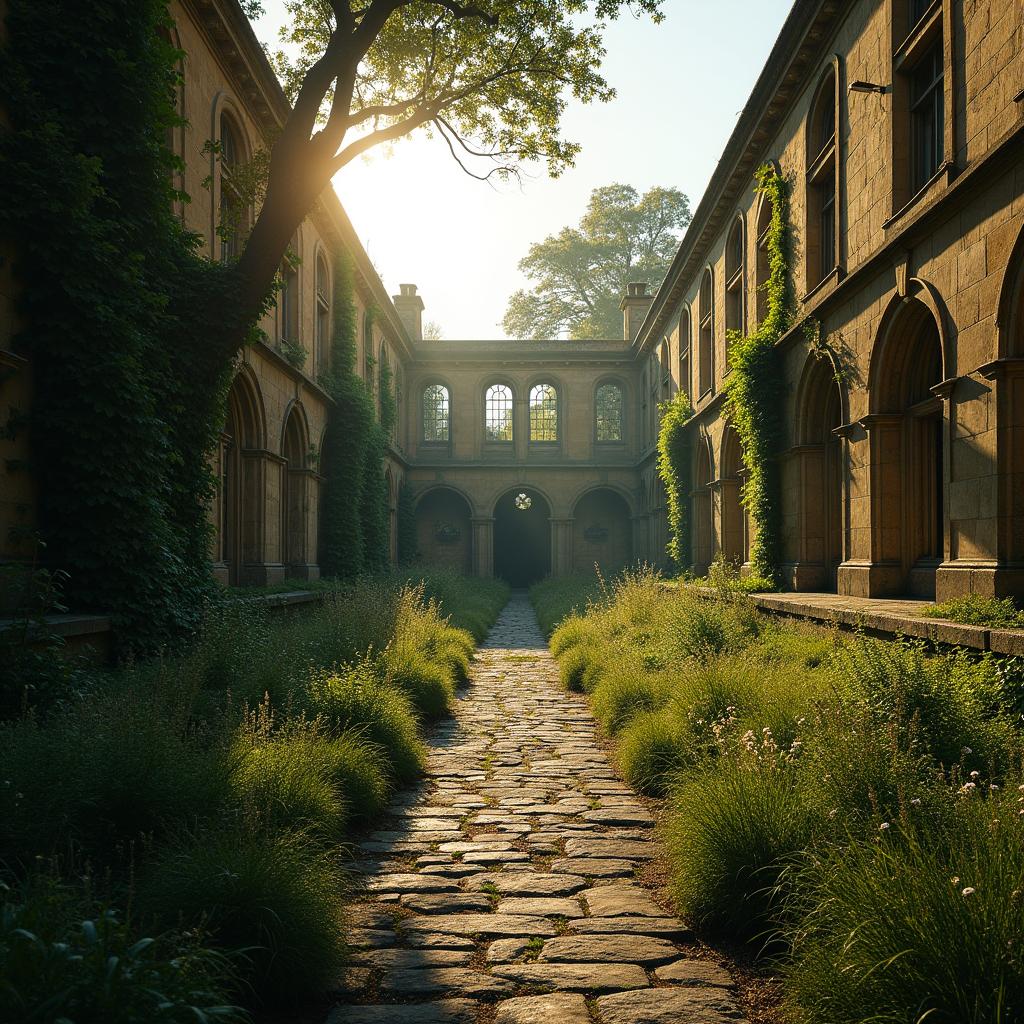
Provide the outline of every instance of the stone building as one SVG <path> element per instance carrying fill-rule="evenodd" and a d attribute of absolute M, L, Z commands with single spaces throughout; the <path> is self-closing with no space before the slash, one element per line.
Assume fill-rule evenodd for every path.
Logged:
<path fill-rule="evenodd" d="M 722 416 L 722 391 L 729 374 L 727 331 L 750 331 L 764 314 L 766 207 L 754 189 L 753 171 L 771 161 L 790 183 L 798 316 L 795 325 L 780 341 L 786 386 L 784 450 L 781 454 L 785 581 L 791 588 L 867 596 L 907 593 L 944 599 L 966 593 L 1024 594 L 1024 335 L 1022 293 L 1024 273 L 1024 12 L 1018 0 L 860 0 L 850 3 L 797 0 L 733 132 L 670 271 L 638 333 L 636 358 L 651 367 L 667 345 L 673 388 L 686 388 L 694 402 L 693 546 L 698 570 L 720 551 L 741 563 L 749 555 L 752 526 L 739 503 L 743 472 L 736 436 Z M 639 470 L 646 481 L 654 471 L 649 459 Z"/>
<path fill-rule="evenodd" d="M 723 390 L 729 375 L 727 333 L 752 331 L 765 313 L 767 207 L 754 188 L 757 167 L 772 162 L 789 183 L 798 317 L 780 342 L 786 386 L 783 470 L 784 578 L 788 587 L 866 596 L 1024 593 L 1024 20 L 1019 0 L 797 0 L 740 116 L 663 285 L 655 296 L 632 284 L 623 298 L 623 338 L 591 341 L 430 341 L 422 339 L 423 300 L 411 284 L 389 299 L 332 190 L 326 191 L 292 243 L 301 260 L 263 326 L 267 341 L 246 349 L 232 391 L 218 462 L 214 572 L 227 584 L 317 577 L 318 465 L 331 400 L 315 381 L 327 359 L 333 256 L 345 250 L 354 265 L 360 368 L 386 361 L 394 372 L 400 411 L 387 466 L 394 551 L 399 488 L 408 483 L 416 504 L 417 546 L 422 560 L 524 583 L 550 572 L 666 559 L 665 499 L 655 466 L 659 403 L 684 388 L 695 405 L 692 510 L 694 569 L 702 572 L 718 553 L 740 564 L 748 560 L 753 526 L 741 503 L 744 473 L 737 436 L 722 417 Z M 287 113 L 286 100 L 236 0 L 173 0 L 177 43 L 186 55 L 181 105 L 188 124 L 173 140 L 187 167 L 181 185 L 193 200 L 180 211 L 215 259 L 232 255 L 216 228 L 235 201 L 229 169 L 263 146 Z M 31 522 L 31 482 L 6 472 L 19 444 L 0 439 L 0 560 L 24 555 L 11 528 Z M 25 408 L 31 372 L 8 348 L 13 318 L 7 260 L 0 275 L 0 363 L 11 375 L 0 392 L 0 404 Z"/>

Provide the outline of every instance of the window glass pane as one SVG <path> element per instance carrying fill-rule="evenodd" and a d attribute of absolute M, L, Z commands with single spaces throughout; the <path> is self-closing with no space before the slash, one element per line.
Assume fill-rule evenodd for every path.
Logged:
<path fill-rule="evenodd" d="M 617 385 L 607 384 L 599 387 L 596 394 L 596 438 L 598 442 L 617 442 L 623 439 L 623 398 L 621 389 Z"/>
<path fill-rule="evenodd" d="M 447 388 L 438 384 L 428 386 L 424 391 L 423 398 L 423 433 L 424 441 L 430 443 L 447 442 L 449 438 L 449 397 Z"/>
<path fill-rule="evenodd" d="M 493 385 L 487 389 L 485 397 L 485 436 L 488 441 L 511 441 L 513 437 L 513 408 L 512 393 L 506 385 Z"/>
<path fill-rule="evenodd" d="M 915 191 L 923 187 L 937 171 L 944 158 L 944 125 L 943 60 L 941 44 L 937 44 L 923 59 L 911 76 L 911 106 L 912 186 Z"/>
<path fill-rule="evenodd" d="M 550 442 L 558 440 L 558 426 L 557 395 L 555 389 L 551 385 L 543 384 L 531 388 L 529 405 L 530 417 L 530 439 L 533 441 Z"/>
<path fill-rule="evenodd" d="M 820 256 L 819 279 L 824 279 L 833 269 L 835 265 L 835 247 L 836 243 L 835 224 L 835 178 L 829 178 L 819 186 L 820 190 L 820 221 L 819 252 Z"/>

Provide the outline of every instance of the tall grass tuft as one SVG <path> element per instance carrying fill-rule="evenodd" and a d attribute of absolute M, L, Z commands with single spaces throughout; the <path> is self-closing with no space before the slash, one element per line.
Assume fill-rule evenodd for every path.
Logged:
<path fill-rule="evenodd" d="M 220 948 L 242 951 L 250 964 L 246 973 L 258 999 L 273 1003 L 314 998 L 335 984 L 345 953 L 342 903 L 348 887 L 336 854 L 303 832 L 260 830 L 239 820 L 236 827 L 219 827 L 183 837 L 163 848 L 139 880 L 138 901 L 141 912 L 167 927 L 203 928 Z"/>

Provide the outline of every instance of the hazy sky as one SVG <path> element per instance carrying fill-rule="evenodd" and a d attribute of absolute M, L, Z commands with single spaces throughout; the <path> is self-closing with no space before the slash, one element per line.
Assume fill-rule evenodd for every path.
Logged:
<path fill-rule="evenodd" d="M 583 144 L 575 167 L 554 181 L 541 174 L 522 183 L 493 186 L 470 179 L 456 166 L 442 141 L 416 138 L 397 144 L 390 155 L 379 153 L 346 167 L 334 178 L 335 188 L 390 293 L 396 293 L 400 282 L 416 283 L 426 305 L 425 318 L 438 322 L 445 338 L 503 338 L 501 322 L 508 296 L 525 282 L 516 265 L 532 242 L 579 220 L 592 188 L 618 181 L 643 190 L 655 185 L 676 186 L 688 194 L 694 209 L 788 11 L 791 0 L 665 0 L 666 20 L 659 26 L 624 15 L 607 34 L 606 77 L 619 93 L 610 104 L 570 105 L 565 120 L 566 136 Z M 284 16 L 282 0 L 266 0 L 267 15 L 255 25 L 260 40 L 273 45 Z"/>

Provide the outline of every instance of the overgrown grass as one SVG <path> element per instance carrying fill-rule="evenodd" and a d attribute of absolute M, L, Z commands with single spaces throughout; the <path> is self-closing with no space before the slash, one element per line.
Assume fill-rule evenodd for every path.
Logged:
<path fill-rule="evenodd" d="M 324 589 L 322 602 L 278 615 L 259 601 L 226 601 L 210 610 L 202 633 L 183 655 L 95 676 L 95 685 L 0 726 L 0 877 L 12 884 L 10 919 L 24 921 L 40 913 L 38 878 L 43 867 L 71 894 L 102 884 L 104 905 L 117 915 L 104 923 L 103 949 L 145 935 L 205 935 L 199 961 L 210 964 L 211 989 L 196 989 L 197 1008 L 212 1007 L 217 991 L 246 1002 L 277 1003 L 315 998 L 336 983 L 345 952 L 341 905 L 347 888 L 340 850 L 385 807 L 394 789 L 416 777 L 423 763 L 422 724 L 448 711 L 457 687 L 467 680 L 475 642 L 496 616 L 508 593 L 503 584 L 438 573 L 414 582 L 396 573 Z M 38 988 L 36 954 L 6 933 L 0 940 L 0 994 Z M 41 932 L 40 942 L 74 947 L 84 910 Z M 140 966 L 135 976 L 163 984 L 157 967 Z M 183 1011 L 167 1020 L 200 1019 Z"/>
<path fill-rule="evenodd" d="M 1012 598 L 987 598 L 973 594 L 925 608 L 920 614 L 926 617 L 946 619 L 963 624 L 1009 629 L 1024 629 L 1024 612 L 1020 611 Z"/>
<path fill-rule="evenodd" d="M 788 979 L 788 1012 L 799 1024 L 923 1024 L 928 1021 L 1006 1024 L 1024 1014 L 1024 956 L 1019 947 L 1024 869 L 1018 677 L 1012 666 L 964 652 L 941 653 L 915 642 L 889 642 L 767 619 L 735 588 L 719 587 L 717 599 L 686 585 L 667 587 L 650 572 L 635 572 L 616 581 L 580 613 L 564 614 L 550 636 L 566 687 L 587 693 L 601 726 L 614 740 L 625 777 L 642 792 L 667 798 L 665 825 L 675 899 L 682 914 L 703 928 L 750 941 L 755 952 L 772 951 Z"/>

